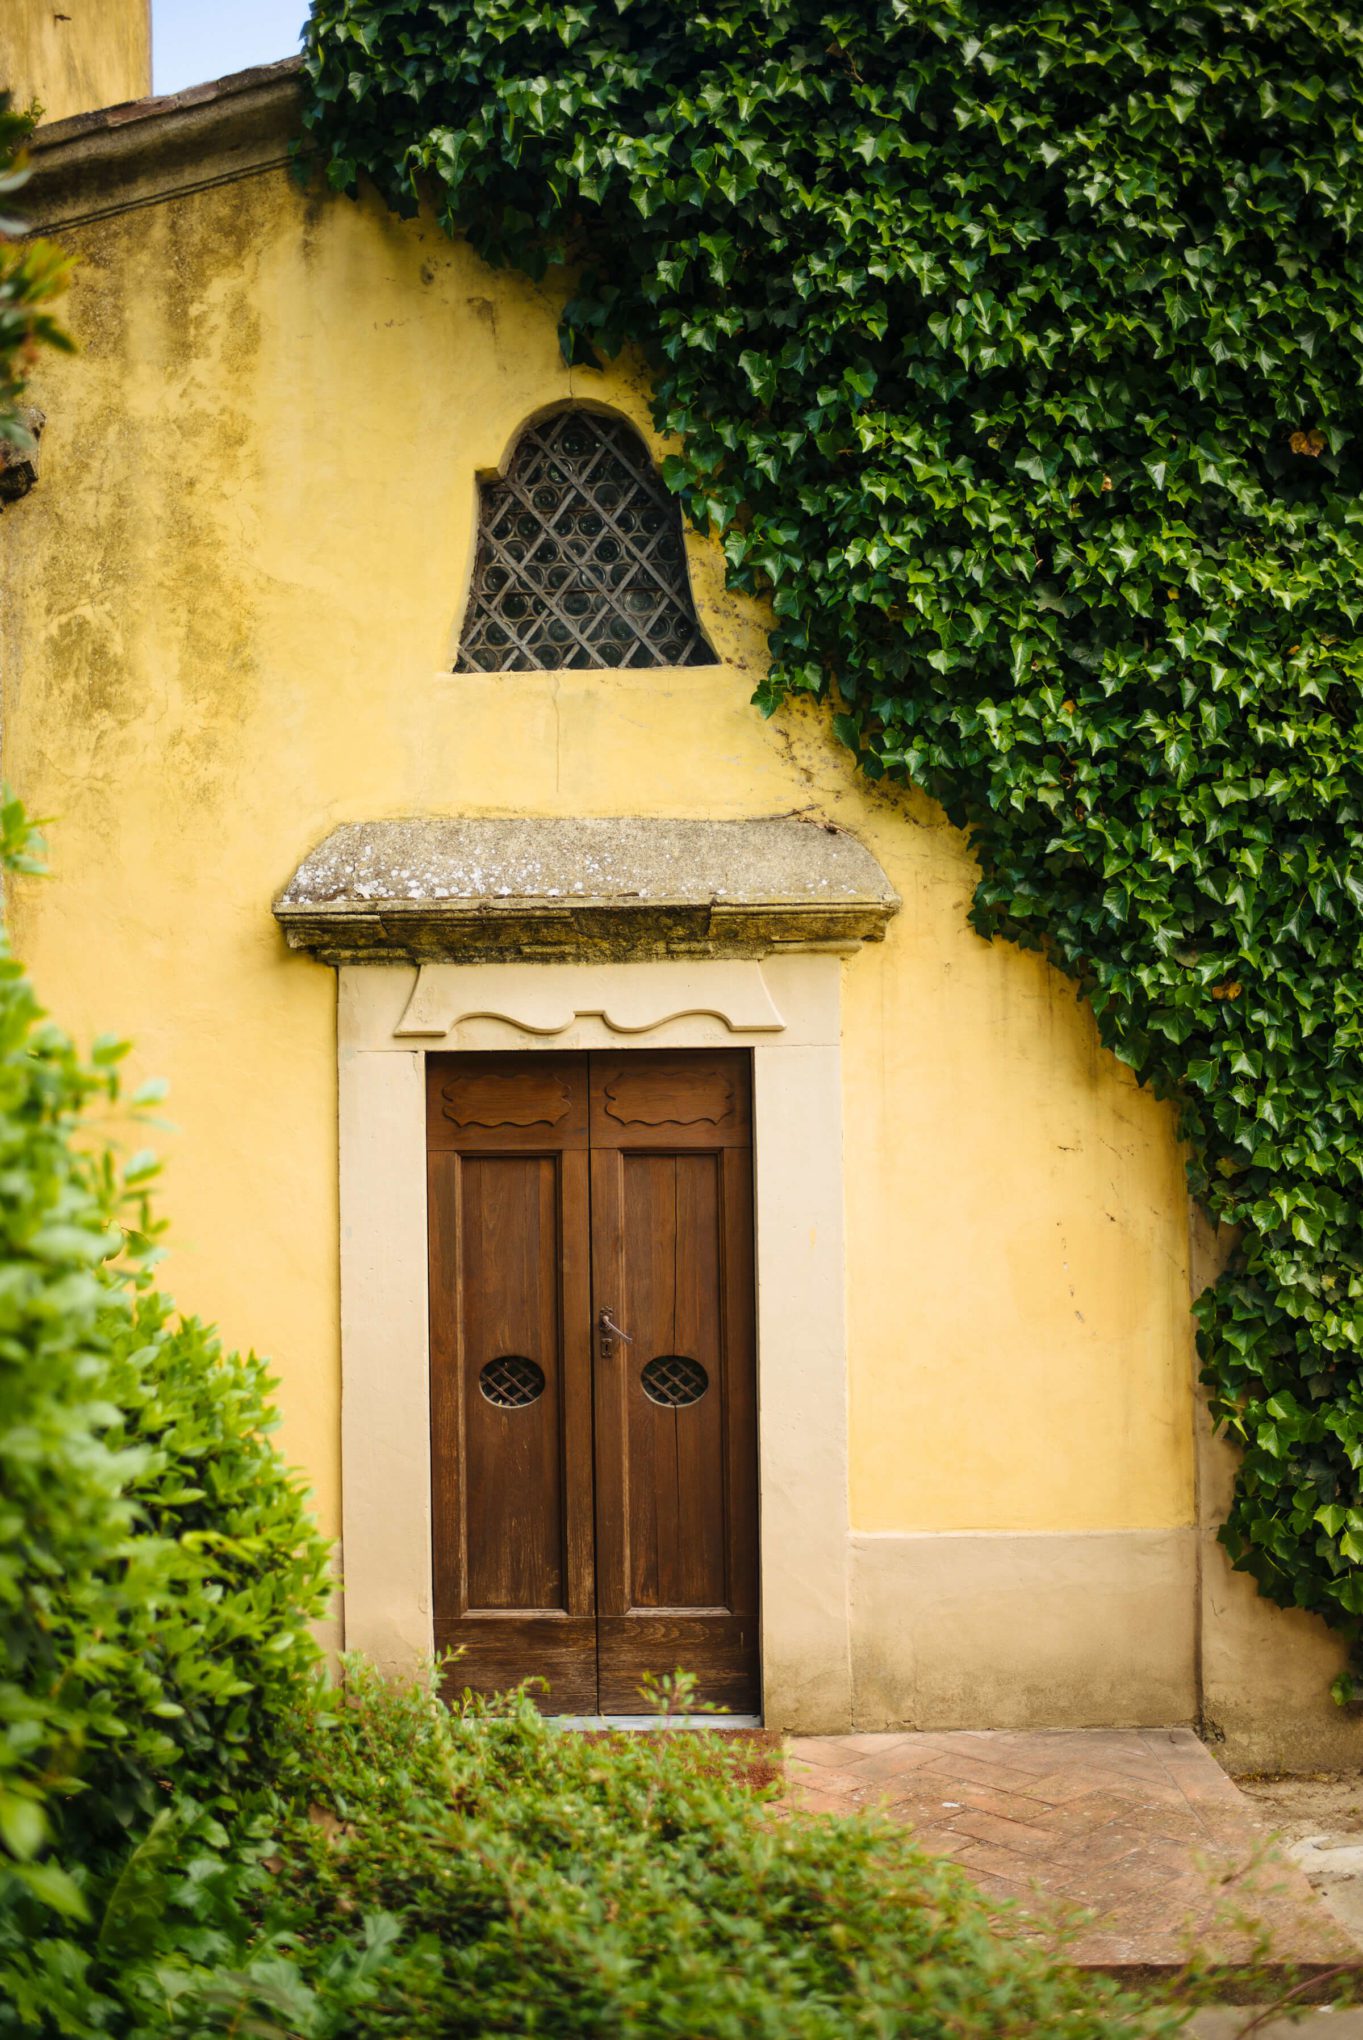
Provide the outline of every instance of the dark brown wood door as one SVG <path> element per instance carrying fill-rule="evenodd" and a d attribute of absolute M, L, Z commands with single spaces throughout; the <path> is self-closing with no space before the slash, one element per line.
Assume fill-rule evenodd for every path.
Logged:
<path fill-rule="evenodd" d="M 464 1652 L 453 1683 L 494 1692 L 536 1672 L 549 1680 L 556 1712 L 596 1710 L 588 1110 L 588 1073 L 584 1056 L 492 1057 L 473 1054 L 429 1059 L 427 1093 L 435 1646 Z"/>
<path fill-rule="evenodd" d="M 679 1666 L 699 1676 L 701 1697 L 736 1711 L 755 1711 L 757 1646 L 756 1457 L 749 1060 L 741 1050 L 705 1054 L 593 1055 L 591 1066 L 591 1182 L 594 1290 L 597 1310 L 596 1425 L 597 1630 L 601 1712 L 632 1712 L 644 1673 Z"/>
<path fill-rule="evenodd" d="M 548 1680 L 551 1713 L 637 1713 L 642 1679 L 681 1667 L 697 1675 L 700 1699 L 743 1713 L 758 1709 L 755 1348 L 753 1310 L 750 1062 L 744 1051 L 429 1057 L 428 1100 L 435 1626 L 437 1648 L 464 1651 L 450 1685 L 491 1692 L 533 1675 Z"/>

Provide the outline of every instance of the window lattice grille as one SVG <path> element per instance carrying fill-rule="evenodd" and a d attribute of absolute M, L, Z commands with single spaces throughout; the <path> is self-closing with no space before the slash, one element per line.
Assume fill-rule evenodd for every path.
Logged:
<path fill-rule="evenodd" d="M 480 485 L 480 522 L 473 581 L 455 671 L 491 671 L 698 665 L 714 663 L 691 602 L 678 506 L 667 494 L 640 438 L 624 421 L 577 409 L 553 416 L 522 434 L 505 477 Z"/>

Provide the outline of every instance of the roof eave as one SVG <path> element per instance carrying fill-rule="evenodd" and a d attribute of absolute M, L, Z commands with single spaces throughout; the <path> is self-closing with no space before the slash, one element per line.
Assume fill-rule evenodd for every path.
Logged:
<path fill-rule="evenodd" d="M 23 206 L 35 230 L 57 232 L 143 206 L 286 166 L 297 130 L 302 78 L 302 59 L 291 58 L 169 94 L 102 108 L 38 127 L 29 146 L 34 179 L 24 190 Z"/>

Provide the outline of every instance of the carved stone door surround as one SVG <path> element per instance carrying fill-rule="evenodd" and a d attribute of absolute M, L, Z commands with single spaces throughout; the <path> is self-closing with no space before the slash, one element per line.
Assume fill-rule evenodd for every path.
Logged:
<path fill-rule="evenodd" d="M 842 1170 L 841 971 L 862 942 L 880 939 L 899 903 L 875 861 L 853 838 L 797 822 L 708 823 L 645 821 L 349 825 L 305 860 L 274 909 L 291 944 L 338 966 L 344 1640 L 393 1671 L 412 1671 L 434 1651 L 425 1111 L 427 1053 L 743 1048 L 751 1052 L 756 1291 L 761 1662 L 764 1717 L 770 1726 L 817 1733 L 850 1725 L 849 1536 Z"/>

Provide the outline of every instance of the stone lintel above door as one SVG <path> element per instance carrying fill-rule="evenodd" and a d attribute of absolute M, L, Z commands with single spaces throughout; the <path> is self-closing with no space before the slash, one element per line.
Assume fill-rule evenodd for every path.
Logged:
<path fill-rule="evenodd" d="M 855 838 L 831 824 L 795 817 L 724 820 L 653 818 L 477 818 L 458 817 L 344 823 L 304 858 L 273 907 L 288 943 L 327 963 L 531 960 L 672 957 L 758 957 L 794 949 L 849 950 L 882 938 L 901 902 L 875 857 Z"/>

